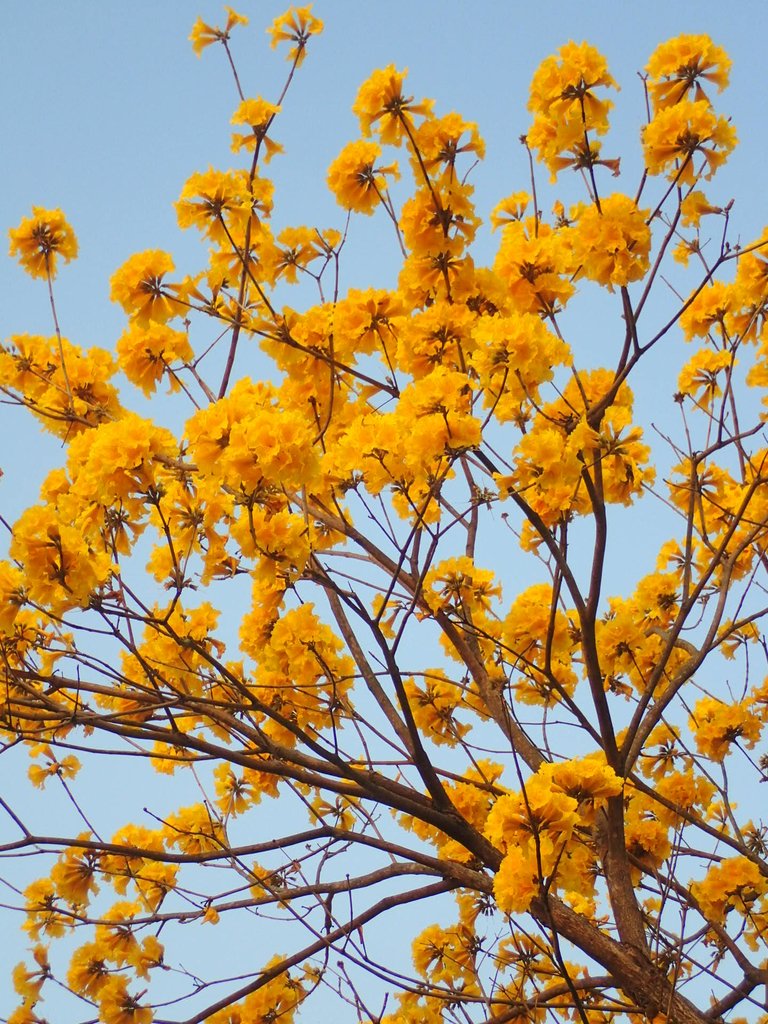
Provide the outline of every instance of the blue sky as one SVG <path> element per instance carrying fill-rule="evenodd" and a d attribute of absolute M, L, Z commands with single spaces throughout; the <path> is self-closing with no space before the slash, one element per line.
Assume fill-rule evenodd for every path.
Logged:
<path fill-rule="evenodd" d="M 222 51 L 213 47 L 197 60 L 186 38 L 197 15 L 217 24 L 224 20 L 220 4 L 182 0 L 138 0 L 130 5 L 112 0 L 6 0 L 0 47 L 2 170 L 0 228 L 13 227 L 37 205 L 63 208 L 79 237 L 81 258 L 61 271 L 55 289 L 63 333 L 75 344 L 113 346 L 124 325 L 123 313 L 109 302 L 109 276 L 131 253 L 148 248 L 169 249 L 182 272 L 193 272 L 206 257 L 194 235 L 179 233 L 172 204 L 191 172 L 237 164 L 229 149 L 229 118 L 238 102 Z M 621 86 L 606 152 L 623 155 L 626 174 L 616 187 L 634 190 L 644 103 L 638 73 L 657 43 L 680 32 L 708 32 L 734 59 L 731 88 L 718 100 L 718 109 L 732 115 L 742 143 L 711 189 L 719 204 L 735 197 L 733 232 L 749 242 L 766 224 L 765 46 L 768 6 L 761 0 L 650 3 L 470 2 L 463 0 L 388 0 L 387 4 L 328 1 L 314 4 L 326 25 L 292 87 L 274 134 L 287 151 L 269 166 L 278 184 L 277 225 L 309 223 L 342 227 L 344 217 L 324 185 L 326 168 L 344 143 L 358 135 L 351 107 L 357 88 L 373 68 L 391 63 L 409 68 L 412 93 L 435 98 L 438 113 L 455 109 L 477 122 L 487 144 L 486 162 L 473 174 L 481 216 L 506 194 L 527 186 L 526 160 L 518 140 L 530 121 L 525 108 L 529 78 L 540 60 L 569 39 L 586 39 L 606 53 L 611 71 Z M 60 446 L 17 411 L 0 404 L 0 514 L 11 520 L 35 498 L 43 474 L 63 457 Z M 274 99 L 288 68 L 280 53 L 270 52 L 264 30 L 282 6 L 250 0 L 234 6 L 251 17 L 251 25 L 234 34 L 233 49 L 246 93 Z M 53 333 L 45 289 L 5 256 L 0 257 L 0 334 Z M 361 219 L 353 227 L 356 260 L 344 268 L 346 286 L 386 285 L 396 271 L 395 250 L 383 219 Z M 656 355 L 645 374 L 646 418 L 656 413 L 650 404 L 675 390 L 666 370 L 680 364 L 680 347 Z M 599 346 L 610 342 L 597 301 L 575 323 L 586 362 L 600 362 Z M 541 205 L 546 212 L 559 194 L 573 195 L 576 181 L 566 178 L 561 189 L 543 190 Z M 11 922 L 6 964 L 15 962 L 26 944 Z M 0 1017 L 11 1007 L 4 975 L 0 977 Z M 261 374 L 267 369 L 258 356 L 240 371 Z"/>

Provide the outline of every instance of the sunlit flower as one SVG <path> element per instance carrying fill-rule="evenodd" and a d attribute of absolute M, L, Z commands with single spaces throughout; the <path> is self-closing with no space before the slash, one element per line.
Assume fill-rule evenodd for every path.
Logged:
<path fill-rule="evenodd" d="M 370 215 L 380 203 L 387 190 L 387 176 L 399 177 L 397 164 L 393 163 L 386 166 L 376 166 L 381 153 L 381 147 L 372 141 L 358 140 L 347 145 L 329 167 L 327 179 L 328 186 L 335 196 L 338 203 L 346 209 Z"/>
<path fill-rule="evenodd" d="M 280 42 L 285 41 L 294 44 L 288 52 L 286 59 L 300 66 L 305 57 L 307 43 L 311 36 L 320 34 L 323 30 L 323 22 L 312 14 L 312 3 L 303 7 L 291 7 L 282 15 L 275 19 L 267 31 L 271 38 L 271 48 L 276 48 Z"/>
<path fill-rule="evenodd" d="M 720 92 L 727 86 L 731 62 L 723 48 L 715 45 L 708 35 L 683 35 L 669 40 L 658 46 L 649 60 L 646 69 L 649 75 L 648 90 L 656 111 L 677 103 L 684 99 L 691 99 L 695 101 L 709 101 L 701 82 L 714 84 Z"/>
<path fill-rule="evenodd" d="M 266 162 L 269 162 L 274 155 L 283 151 L 282 146 L 272 140 L 267 134 L 276 115 L 282 108 L 259 97 L 257 98 L 244 100 L 238 107 L 231 119 L 232 125 L 248 125 L 251 130 L 245 133 L 233 132 L 231 148 L 236 153 L 242 148 L 249 150 L 255 149 L 259 144 L 263 144 L 266 154 Z"/>
<path fill-rule="evenodd" d="M 186 313 L 186 307 L 173 297 L 163 279 L 167 273 L 174 269 L 173 261 L 169 254 L 160 250 L 148 250 L 131 256 L 111 278 L 111 300 L 119 303 L 138 325 L 145 326 L 152 321 L 163 323 L 176 316 Z"/>
<path fill-rule="evenodd" d="M 58 256 L 68 262 L 76 257 L 78 252 L 78 244 L 73 231 L 60 209 L 48 210 L 41 207 L 33 206 L 33 217 L 23 218 L 18 227 L 9 231 L 10 243 L 9 255 L 17 257 L 20 264 L 33 278 L 56 277 Z"/>
<path fill-rule="evenodd" d="M 232 28 L 236 25 L 247 25 L 249 18 L 237 13 L 231 7 L 225 6 L 227 14 L 227 19 L 224 29 L 208 25 L 199 17 L 195 23 L 189 37 L 194 51 L 199 58 L 204 48 L 218 41 L 226 43 L 229 39 Z"/>
<path fill-rule="evenodd" d="M 651 121 L 643 130 L 643 145 L 647 170 L 651 174 L 665 173 L 669 179 L 682 184 L 693 184 L 701 174 L 709 179 L 725 161 L 737 142 L 736 131 L 727 119 L 714 113 L 706 101 L 682 101 L 676 105 L 659 110 Z M 703 165 L 695 167 L 696 154 L 703 156 Z"/>
<path fill-rule="evenodd" d="M 573 249 L 573 260 L 586 277 L 612 290 L 615 285 L 624 286 L 643 277 L 649 268 L 651 233 L 646 221 L 649 212 L 639 210 L 631 198 L 619 192 L 601 200 L 599 211 L 596 205 L 591 205 L 578 214 L 575 227 L 570 236 Z"/>
<path fill-rule="evenodd" d="M 393 64 L 383 69 L 375 70 L 369 78 L 360 88 L 352 110 L 358 116 L 363 135 L 368 136 L 375 130 L 382 143 L 399 144 L 415 127 L 414 119 L 416 115 L 427 116 L 432 110 L 432 100 L 414 101 L 413 97 L 404 94 L 403 85 L 408 70 L 397 71 Z"/>

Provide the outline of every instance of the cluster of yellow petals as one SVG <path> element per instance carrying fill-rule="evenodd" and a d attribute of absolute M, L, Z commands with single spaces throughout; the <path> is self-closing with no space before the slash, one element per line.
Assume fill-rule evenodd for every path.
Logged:
<path fill-rule="evenodd" d="M 641 579 L 632 595 L 626 598 L 613 597 L 609 599 L 609 609 L 597 624 L 596 639 L 608 690 L 626 694 L 633 689 L 644 692 L 665 647 L 664 631 L 672 625 L 679 606 L 680 577 L 677 573 L 655 572 Z M 671 671 L 683 664 L 688 656 L 682 649 L 676 648 L 670 653 L 668 663 Z"/>
<path fill-rule="evenodd" d="M 53 777 L 65 780 L 73 779 L 79 771 L 81 766 L 80 761 L 73 755 L 66 755 L 60 759 L 56 757 L 48 744 L 44 744 L 30 748 L 30 757 L 40 756 L 44 758 L 45 764 L 33 763 L 28 770 L 28 776 L 33 785 L 39 788 L 43 788 L 48 780 Z"/>
<path fill-rule="evenodd" d="M 612 290 L 614 286 L 622 287 L 645 276 L 648 270 L 651 244 L 651 233 L 648 224 L 649 210 L 640 211 L 630 197 L 619 192 L 601 200 L 599 209 L 593 204 L 578 211 L 576 219 L 578 226 L 572 237 L 574 263 L 580 266 L 582 273 L 591 280 Z"/>
<path fill-rule="evenodd" d="M 690 92 L 694 101 L 707 101 L 704 85 L 708 83 L 715 85 L 720 93 L 728 85 L 731 62 L 723 48 L 716 45 L 707 35 L 683 35 L 673 38 L 657 47 L 646 66 L 649 78 L 648 87 L 655 111 L 677 104 L 683 99 L 691 99 Z"/>
<path fill-rule="evenodd" d="M 408 71 L 398 71 L 393 64 L 384 69 L 376 70 L 360 88 L 353 106 L 353 111 L 358 118 L 363 136 L 369 137 L 374 131 L 383 144 L 398 144 L 415 130 L 414 118 L 420 115 L 426 118 L 431 112 L 433 104 L 431 100 L 414 101 L 414 97 L 404 94 L 404 81 Z"/>
<path fill-rule="evenodd" d="M 597 370 L 570 380 L 559 400 L 544 406 L 534 419 L 532 427 L 517 445 L 517 463 L 513 473 L 499 478 L 501 487 L 515 487 L 546 524 L 556 523 L 565 513 L 586 514 L 591 511 L 590 485 L 600 476 L 605 502 L 630 504 L 654 478 L 653 468 L 648 465 L 650 450 L 641 440 L 642 430 L 632 426 L 632 395 L 627 385 L 623 383 L 595 426 L 590 424 L 590 413 L 613 385 L 613 375 L 609 371 Z"/>
<path fill-rule="evenodd" d="M 193 27 L 189 38 L 194 52 L 199 58 L 205 48 L 217 42 L 227 43 L 229 39 L 231 30 L 238 25 L 247 26 L 249 19 L 244 15 L 240 14 L 230 7 L 225 6 L 227 18 L 224 28 L 209 25 L 200 18 L 197 19 Z"/>
<path fill-rule="evenodd" d="M 369 215 L 378 207 L 387 191 L 387 177 L 396 178 L 399 176 L 396 162 L 382 167 L 378 163 L 382 150 L 376 142 L 365 140 L 358 140 L 347 145 L 329 167 L 327 178 L 328 185 L 340 206 L 352 211 Z"/>
<path fill-rule="evenodd" d="M 122 306 L 124 310 L 138 326 L 145 327 L 151 322 L 163 323 L 186 312 L 185 306 L 177 300 L 163 280 L 166 274 L 174 270 L 174 264 L 170 255 L 160 250 L 148 250 L 131 256 L 111 278 L 111 299 Z"/>
<path fill-rule="evenodd" d="M 683 101 L 660 110 L 643 130 L 643 144 L 647 170 L 652 174 L 666 174 L 669 179 L 684 185 L 692 185 L 702 176 L 709 179 L 725 161 L 737 142 L 735 131 L 727 119 L 714 113 L 707 101 Z M 697 155 L 703 158 L 703 165 L 697 164 Z"/>
<path fill-rule="evenodd" d="M 273 1021 L 278 1020 L 287 1024 L 293 1024 L 297 1019 L 297 1014 L 311 984 L 312 980 L 311 973 L 305 982 L 288 970 L 284 970 L 240 1001 L 223 1010 L 212 1013 L 207 1019 L 208 1024 L 236 1024 L 251 1021 Z M 276 964 L 280 962 L 281 957 L 275 956 L 264 966 L 265 973 Z"/>
<path fill-rule="evenodd" d="M 460 923 L 447 929 L 437 925 L 431 925 L 416 938 L 412 945 L 412 959 L 414 967 L 420 976 L 436 985 L 441 984 L 466 996 L 479 994 L 476 936 L 473 929 L 466 924 Z"/>
<path fill-rule="evenodd" d="M 444 672 L 436 669 L 425 673 L 419 684 L 412 677 L 404 682 L 404 687 L 414 719 L 420 731 L 427 737 L 437 744 L 453 747 L 469 732 L 471 725 L 457 721 L 456 712 L 463 703 L 463 687 L 448 679 Z"/>
<path fill-rule="evenodd" d="M 504 226 L 498 252 L 494 264 L 494 270 L 507 289 L 513 307 L 519 313 L 551 314 L 563 309 L 576 290 L 571 280 L 575 269 L 569 235 L 544 223 L 538 224 L 534 217 L 523 221 L 515 220 Z"/>
<path fill-rule="evenodd" d="M 765 916 L 768 909 L 765 898 L 768 893 L 768 882 L 757 864 L 740 856 L 724 858 L 710 868 L 702 880 L 692 885 L 692 892 L 709 920 L 719 923 L 723 921 L 728 910 L 734 909 L 743 916 L 750 917 L 758 911 L 763 919 L 763 931 L 766 926 Z"/>
<path fill-rule="evenodd" d="M 18 396 L 48 431 L 65 440 L 104 422 L 111 422 L 122 414 L 117 390 L 111 382 L 117 368 L 114 359 L 105 349 L 91 347 L 85 352 L 65 338 L 30 335 L 13 335 L 7 345 L 0 344 L 0 380 L 4 389 Z"/>
<path fill-rule="evenodd" d="M 9 231 L 10 243 L 10 255 L 16 257 L 25 271 L 35 278 L 52 278 L 56 277 L 58 258 L 68 262 L 78 255 L 78 243 L 73 230 L 60 209 L 51 210 L 40 207 L 33 207 L 32 217 L 22 219 L 18 227 Z"/>
<path fill-rule="evenodd" d="M 273 49 L 283 42 L 293 43 L 285 58 L 299 67 L 304 60 L 308 40 L 313 36 L 319 35 L 323 30 L 323 22 L 312 13 L 312 4 L 301 7 L 291 7 L 282 15 L 276 18 L 267 31 L 271 38 L 270 44 Z"/>
<path fill-rule="evenodd" d="M 152 322 L 143 328 L 133 321 L 117 341 L 116 349 L 120 367 L 127 378 L 148 396 L 153 393 L 163 376 L 168 377 L 171 390 L 178 390 L 179 383 L 171 368 L 171 363 L 184 364 L 190 362 L 194 355 L 187 333 L 170 328 L 167 324 Z"/>
<path fill-rule="evenodd" d="M 525 590 L 516 598 L 503 621 L 501 628 L 503 659 L 510 666 L 511 683 L 517 699 L 526 704 L 554 705 L 575 690 L 578 678 L 573 666 L 577 651 L 575 636 L 565 613 L 553 603 L 552 587 L 547 584 L 537 584 Z"/>
<path fill-rule="evenodd" d="M 714 45 L 707 35 L 682 35 L 659 46 L 648 62 L 648 89 L 653 105 L 653 118 L 643 130 L 642 140 L 647 170 L 652 174 L 666 174 L 669 179 L 680 185 L 694 185 L 701 177 L 710 178 L 725 161 L 737 142 L 735 131 L 727 118 L 716 114 L 702 84 L 702 80 L 715 84 L 720 92 L 727 85 L 730 62 L 722 49 Z"/>
<path fill-rule="evenodd" d="M 722 761 L 734 744 L 742 744 L 748 748 L 753 748 L 760 738 L 765 724 L 752 708 L 751 701 L 728 703 L 709 697 L 704 697 L 696 703 L 692 711 L 691 724 L 697 747 L 700 752 L 714 760 Z"/>
<path fill-rule="evenodd" d="M 343 644 L 328 626 L 319 619 L 311 603 L 285 612 L 275 624 L 268 642 L 259 655 L 252 691 L 261 703 L 279 712 L 283 722 L 272 719 L 265 724 L 265 732 L 290 747 L 296 743 L 296 727 L 320 729 L 347 717 L 349 713 L 345 699 L 354 679 L 354 663 L 343 651 Z"/>
<path fill-rule="evenodd" d="M 599 757 L 589 757 L 557 764 L 548 764 L 526 782 L 521 792 L 499 797 L 491 809 L 485 825 L 485 835 L 505 855 L 494 881 L 494 892 L 497 904 L 506 914 L 527 911 L 533 900 L 540 895 L 545 880 L 555 887 L 590 899 L 594 892 L 594 854 L 580 837 L 579 829 L 592 822 L 596 811 L 607 799 L 621 793 L 622 782 Z"/>
<path fill-rule="evenodd" d="M 70 525 L 62 521 L 52 506 L 32 506 L 16 522 L 9 552 L 12 557 L 25 567 L 25 592 L 28 600 L 60 614 L 69 609 L 87 606 L 94 591 L 107 584 L 112 574 L 113 564 L 109 552 L 96 546 L 81 525 Z"/>
<path fill-rule="evenodd" d="M 249 126 L 251 130 L 245 133 L 239 132 L 233 133 L 231 147 L 234 153 L 242 149 L 253 150 L 263 143 L 265 151 L 265 161 L 268 162 L 273 156 L 282 151 L 282 147 L 268 136 L 269 129 L 275 117 L 282 108 L 259 97 L 243 100 L 231 118 L 231 124 Z"/>
<path fill-rule="evenodd" d="M 590 135 L 604 136 L 608 129 L 608 114 L 613 104 L 602 96 L 599 90 L 618 87 L 608 71 L 606 60 L 595 48 L 586 43 L 569 42 L 559 50 L 557 55 L 545 59 L 534 74 L 531 85 L 528 107 L 535 117 L 527 135 L 527 143 L 541 161 L 545 162 L 554 179 L 563 168 L 589 168 L 599 161 L 599 145 Z"/>

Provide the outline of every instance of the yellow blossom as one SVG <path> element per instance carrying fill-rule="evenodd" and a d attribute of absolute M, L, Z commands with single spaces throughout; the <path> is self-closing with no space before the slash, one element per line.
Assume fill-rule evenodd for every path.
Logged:
<path fill-rule="evenodd" d="M 749 702 L 724 703 L 711 697 L 704 697 L 695 704 L 691 718 L 691 727 L 694 733 L 697 747 L 703 754 L 715 760 L 723 760 L 730 751 L 732 744 L 741 741 L 746 747 L 753 748 L 762 735 L 763 723 L 751 708 Z"/>
<path fill-rule="evenodd" d="M 376 166 L 381 153 L 381 147 L 375 142 L 360 140 L 347 145 L 329 167 L 327 178 L 328 186 L 335 196 L 338 203 L 346 209 L 370 215 L 381 202 L 387 191 L 387 177 L 399 178 L 396 162 L 385 166 Z"/>
<path fill-rule="evenodd" d="M 737 142 L 735 130 L 726 118 L 714 114 L 708 103 L 702 100 L 694 102 L 684 100 L 674 106 L 662 108 L 643 130 L 642 138 L 647 170 L 651 174 L 666 174 L 669 179 L 683 185 L 693 185 L 701 175 L 708 180 L 725 161 Z M 696 166 L 696 155 L 703 157 L 703 164 Z"/>
<path fill-rule="evenodd" d="M 616 285 L 624 286 L 643 277 L 648 272 L 651 241 L 651 232 L 646 222 L 650 211 L 639 210 L 631 198 L 620 193 L 616 193 L 601 200 L 599 209 L 593 204 L 577 212 L 575 227 L 570 235 L 573 261 L 585 276 L 610 290 Z"/>
<path fill-rule="evenodd" d="M 189 38 L 192 43 L 192 47 L 195 53 L 199 57 L 205 47 L 219 41 L 226 43 L 229 39 L 232 28 L 236 25 L 247 25 L 249 19 L 245 16 L 237 13 L 231 7 L 225 6 L 227 14 L 227 21 L 223 29 L 207 24 L 199 17 L 193 27 Z"/>
<path fill-rule="evenodd" d="M 722 208 L 714 206 L 709 202 L 703 191 L 696 189 L 689 192 L 681 202 L 681 221 L 684 226 L 693 226 L 698 228 L 701 217 L 708 214 L 719 214 L 723 212 Z"/>
<path fill-rule="evenodd" d="M 34 206 L 32 217 L 22 219 L 18 227 L 9 231 L 10 243 L 10 255 L 18 258 L 20 264 L 33 278 L 55 278 L 57 271 L 57 261 L 60 256 L 67 263 L 78 255 L 78 244 L 73 231 L 60 209 L 51 210 Z"/>
<path fill-rule="evenodd" d="M 404 94 L 403 87 L 407 71 L 397 71 L 394 65 L 389 65 L 384 69 L 376 70 L 360 88 L 352 110 L 358 116 L 363 135 L 368 137 L 374 129 L 383 143 L 399 144 L 415 127 L 414 116 L 419 115 L 426 116 L 431 112 L 432 100 L 414 102 L 414 98 Z"/>
<path fill-rule="evenodd" d="M 701 349 L 685 364 L 678 378 L 678 389 L 681 394 L 688 395 L 703 401 L 708 401 L 722 394 L 718 376 L 725 370 L 731 368 L 736 364 L 730 352 L 722 351 L 716 352 L 709 349 Z"/>
<path fill-rule="evenodd" d="M 733 908 L 743 916 L 749 915 L 757 899 L 768 892 L 768 883 L 757 865 L 743 856 L 735 856 L 723 859 L 709 868 L 703 880 L 692 884 L 691 889 L 705 915 L 714 922 L 721 923 L 729 909 Z"/>
<path fill-rule="evenodd" d="M 164 375 L 168 376 L 172 390 L 177 390 L 179 386 L 176 376 L 170 371 L 171 364 L 176 362 L 185 363 L 190 362 L 194 355 L 186 333 L 172 329 L 165 324 L 153 322 L 143 328 L 133 321 L 117 341 L 117 353 L 120 367 L 131 382 L 140 387 L 146 396 L 150 396 Z"/>
<path fill-rule="evenodd" d="M 521 191 L 512 194 L 501 201 L 492 209 L 490 216 L 490 223 L 494 230 L 512 221 L 523 221 L 526 210 L 531 201 L 531 197 L 529 193 Z"/>
<path fill-rule="evenodd" d="M 313 4 L 302 7 L 291 7 L 282 15 L 275 19 L 267 31 L 271 38 L 271 48 L 275 48 L 283 41 L 294 44 L 287 54 L 286 59 L 300 66 L 304 59 L 308 40 L 314 35 L 320 34 L 323 29 L 323 22 L 311 13 Z"/>
<path fill-rule="evenodd" d="M 546 58 L 535 72 L 531 85 L 528 107 L 535 117 L 526 137 L 528 145 L 549 168 L 554 179 L 559 171 L 567 167 L 584 168 L 600 163 L 599 146 L 590 136 L 604 134 L 608 129 L 608 114 L 613 104 L 598 94 L 600 88 L 617 88 L 616 83 L 608 72 L 606 60 L 595 48 L 586 43 L 577 44 L 572 41 L 560 48 L 557 55 Z M 607 161 L 616 172 L 616 162 Z"/>
<path fill-rule="evenodd" d="M 231 149 L 236 153 L 242 148 L 253 150 L 263 143 L 266 155 L 265 159 L 268 163 L 274 155 L 282 151 L 282 147 L 271 139 L 267 134 L 275 117 L 282 108 L 259 97 L 254 99 L 246 99 L 241 102 L 231 119 L 232 125 L 244 125 L 249 126 L 251 130 L 245 133 L 233 132 Z"/>
<path fill-rule="evenodd" d="M 714 44 L 708 35 L 683 35 L 671 39 L 657 47 L 645 67 L 649 76 L 648 89 L 655 110 L 674 105 L 685 99 L 697 101 L 708 101 L 702 82 L 715 84 L 720 93 L 727 86 L 731 62 L 722 48 Z"/>
<path fill-rule="evenodd" d="M 162 323 L 186 312 L 186 307 L 173 296 L 169 286 L 163 283 L 164 276 L 175 268 L 169 254 L 159 250 L 148 250 L 131 256 L 111 278 L 111 300 L 119 303 L 139 326 L 145 326 L 152 321 Z"/>

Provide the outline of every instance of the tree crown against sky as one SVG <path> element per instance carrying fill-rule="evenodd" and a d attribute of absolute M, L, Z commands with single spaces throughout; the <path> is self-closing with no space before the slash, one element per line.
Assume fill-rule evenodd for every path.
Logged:
<path fill-rule="evenodd" d="M 270 100 L 247 94 L 229 44 L 248 19 L 228 7 L 220 26 L 197 21 L 190 37 L 197 53 L 223 48 L 239 95 L 231 126 L 236 169 L 192 173 L 175 205 L 180 227 L 200 232 L 208 258 L 197 274 L 181 275 L 164 249 L 138 251 L 111 275 L 111 296 L 127 315 L 115 352 L 70 342 L 57 319 L 58 278 L 79 249 L 63 211 L 35 206 L 10 233 L 10 251 L 50 300 L 52 333 L 13 335 L 0 352 L 0 388 L 63 443 L 64 464 L 47 474 L 38 500 L 8 527 L 8 556 L 0 565 L 4 754 L 28 747 L 30 783 L 72 810 L 64 832 L 40 831 L 25 803 L 2 798 L 4 856 L 32 878 L 10 883 L 31 947 L 14 971 L 13 1024 L 34 1024 L 62 997 L 68 1018 L 118 1024 L 291 1021 L 324 995 L 352 1019 L 400 1024 L 546 1019 L 698 1022 L 766 1017 L 767 829 L 750 795 L 767 776 L 761 745 L 768 707 L 763 638 L 768 480 L 760 398 L 768 380 L 766 236 L 735 245 L 715 177 L 737 142 L 721 103 L 731 64 L 724 50 L 702 33 L 662 42 L 647 62 L 640 180 L 625 182 L 607 131 L 618 88 L 602 54 L 587 43 L 566 43 L 535 72 L 530 91 L 530 181 L 490 211 L 497 249 L 487 266 L 472 256 L 480 221 L 471 176 L 485 149 L 477 124 L 410 93 L 405 73 L 393 65 L 372 72 L 353 103 L 361 132 L 328 167 L 328 186 L 348 216 L 338 229 L 303 225 L 273 230 L 281 112 L 322 23 L 306 6 L 277 18 L 269 32 L 289 60 L 285 87 Z M 653 353 L 682 339 L 690 346 L 674 390 L 676 432 L 652 438 L 638 424 L 631 385 Z M 340 269 L 355 253 L 353 218 L 377 215 L 402 256 L 397 287 L 343 290 Z M 621 597 L 606 591 L 615 525 L 657 519 L 670 529 Z M 595 357 L 574 338 L 571 310 L 597 293 L 613 320 L 614 346 Z M 108 767 L 140 795 L 130 822 L 81 783 Z M 546 204 L 547 185 L 574 173 L 584 188 L 579 202 Z M 132 411 L 132 388 L 116 387 L 117 373 L 179 420 Z M 262 381 L 251 372 L 257 345 L 273 365 Z M 408 959 L 390 940 L 410 931 Z"/>

